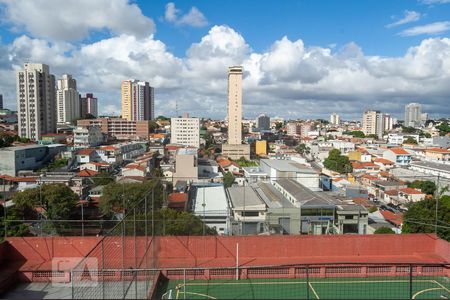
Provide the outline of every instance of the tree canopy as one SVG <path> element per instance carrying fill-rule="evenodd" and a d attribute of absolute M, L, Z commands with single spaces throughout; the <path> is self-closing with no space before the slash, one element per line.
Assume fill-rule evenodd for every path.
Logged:
<path fill-rule="evenodd" d="M 432 181 L 427 180 L 427 181 L 416 180 L 408 184 L 408 187 L 419 189 L 424 193 L 427 194 L 434 194 L 436 190 L 436 184 Z"/>
<path fill-rule="evenodd" d="M 448 134 L 449 132 L 450 134 L 450 127 L 447 121 L 443 122 L 439 125 L 435 127 L 439 130 L 439 132 L 440 136 L 444 136 Z"/>
<path fill-rule="evenodd" d="M 70 219 L 72 213 L 76 206 L 79 199 L 78 195 L 73 192 L 69 187 L 63 184 L 46 184 L 39 188 L 29 189 L 22 192 L 15 193 L 12 198 L 12 199 L 20 213 L 27 218 L 33 216 L 35 207 L 42 207 L 45 211 L 44 216 L 50 220 L 65 220 Z"/>
<path fill-rule="evenodd" d="M 415 144 L 416 146 L 417 142 L 416 139 L 415 139 L 412 137 L 407 137 L 407 139 L 402 143 L 409 144 Z"/>
<path fill-rule="evenodd" d="M 440 197 L 438 202 L 437 219 L 437 227 L 435 225 L 436 223 L 436 199 L 429 199 L 413 203 L 408 206 L 408 208 L 403 217 L 404 218 L 402 230 L 403 233 L 434 233 L 436 228 L 437 228 L 437 233 L 440 238 L 450 241 L 450 230 L 449 226 L 450 222 L 450 196 L 445 195 Z"/>
<path fill-rule="evenodd" d="M 341 174 L 346 173 L 351 173 L 352 171 L 352 166 L 350 162 L 348 157 L 346 156 L 341 155 L 341 154 L 340 150 L 336 149 L 331 149 L 328 156 L 324 162 L 324 166 L 328 169 L 332 170 Z"/>
<path fill-rule="evenodd" d="M 235 177 L 231 172 L 227 172 L 224 176 L 223 179 L 225 189 L 226 188 L 231 187 L 234 182 L 235 178 Z"/>
<path fill-rule="evenodd" d="M 296 152 L 303 155 L 305 154 L 309 154 L 310 152 L 310 148 L 305 145 L 307 144 L 302 143 L 298 145 L 295 149 Z"/>
<path fill-rule="evenodd" d="M 395 233 L 391 228 L 384 226 L 382 227 L 381 227 L 375 230 L 374 234 L 395 234 Z"/>
<path fill-rule="evenodd" d="M 344 131 L 346 132 L 342 132 L 344 133 L 342 134 L 351 135 L 358 138 L 364 138 L 365 136 L 365 134 L 361 131 Z"/>

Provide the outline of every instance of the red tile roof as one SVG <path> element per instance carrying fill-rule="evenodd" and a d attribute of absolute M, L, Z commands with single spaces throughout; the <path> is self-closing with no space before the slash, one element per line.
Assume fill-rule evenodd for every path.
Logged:
<path fill-rule="evenodd" d="M 396 154 L 399 155 L 409 155 L 409 153 L 407 151 L 400 147 L 397 147 L 389 149 L 390 150 Z"/>
<path fill-rule="evenodd" d="M 424 193 L 416 189 L 412 188 L 404 188 L 399 190 L 401 191 L 401 192 L 412 195 L 413 194 L 419 195 L 420 194 L 424 194 Z"/>
<path fill-rule="evenodd" d="M 383 158 L 377 158 L 373 161 L 376 162 L 381 163 L 385 165 L 392 165 L 395 164 L 391 161 L 387 159 Z"/>
<path fill-rule="evenodd" d="M 84 149 L 78 150 L 78 155 L 89 155 L 96 150 L 92 148 L 86 148 L 88 149 Z"/>
<path fill-rule="evenodd" d="M 446 150 L 448 149 L 436 148 L 429 148 L 431 149 L 427 149 L 426 152 L 432 152 L 446 154 L 450 154 L 450 151 Z"/>
<path fill-rule="evenodd" d="M 363 176 L 361 177 L 366 179 L 376 181 L 374 180 L 379 180 L 379 178 L 370 174 L 366 174 L 362 175 Z"/>
<path fill-rule="evenodd" d="M 394 190 L 385 191 L 384 193 L 390 196 L 396 196 L 398 195 L 398 191 L 394 189 Z"/>
<path fill-rule="evenodd" d="M 186 193 L 172 193 L 168 195 L 168 201 L 171 202 L 186 202 L 188 199 L 188 194 Z"/>
<path fill-rule="evenodd" d="M 81 170 L 78 174 L 78 176 L 83 177 L 89 177 L 94 176 L 98 174 L 98 172 L 92 170 L 86 169 Z"/>
<path fill-rule="evenodd" d="M 123 168 L 126 169 L 135 169 L 145 172 L 146 170 L 146 168 L 142 166 L 135 164 L 131 164 L 127 165 Z"/>
<path fill-rule="evenodd" d="M 105 151 L 113 151 L 117 150 L 117 147 L 113 146 L 102 146 L 101 149 Z"/>
<path fill-rule="evenodd" d="M 220 167 L 224 168 L 229 166 L 233 163 L 231 161 L 226 159 L 221 159 L 223 160 L 219 160 L 218 163 Z"/>
<path fill-rule="evenodd" d="M 403 215 L 401 214 L 395 214 L 390 211 L 385 210 L 381 210 L 380 212 L 385 219 L 389 222 L 400 227 L 403 222 Z"/>

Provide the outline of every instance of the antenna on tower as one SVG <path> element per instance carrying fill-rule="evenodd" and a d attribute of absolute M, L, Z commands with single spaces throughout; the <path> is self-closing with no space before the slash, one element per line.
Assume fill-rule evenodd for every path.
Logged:
<path fill-rule="evenodd" d="M 176 111 L 176 117 L 179 117 L 178 110 L 178 102 L 176 99 L 176 109 L 175 107 Z"/>

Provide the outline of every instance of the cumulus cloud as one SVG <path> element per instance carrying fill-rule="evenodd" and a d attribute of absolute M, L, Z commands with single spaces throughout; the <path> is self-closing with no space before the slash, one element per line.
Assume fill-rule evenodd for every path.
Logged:
<path fill-rule="evenodd" d="M 404 12 L 404 17 L 397 21 L 386 25 L 387 28 L 390 28 L 402 25 L 420 20 L 421 16 L 421 15 L 419 12 L 406 10 Z"/>
<path fill-rule="evenodd" d="M 425 110 L 431 114 L 449 115 L 450 109 L 446 103 L 450 95 L 450 38 L 430 38 L 407 50 L 404 55 L 395 57 L 368 56 L 356 43 L 350 43 L 340 48 L 306 46 L 302 39 L 292 40 L 285 36 L 273 42 L 266 51 L 258 52 L 253 50 L 244 37 L 232 28 L 224 26 L 212 26 L 207 34 L 189 48 L 183 57 L 175 56 L 163 42 L 151 36 L 140 38 L 126 33 L 76 47 L 70 43 L 50 41 L 22 36 L 18 37 L 10 44 L 0 45 L 0 90 L 5 92 L 6 105 L 15 107 L 15 83 L 14 70 L 21 67 L 26 60 L 48 63 L 52 71 L 57 77 L 69 72 L 77 79 L 80 92 L 93 92 L 98 95 L 100 103 L 99 109 L 102 114 L 120 113 L 120 84 L 123 79 L 135 78 L 149 81 L 155 88 L 156 113 L 174 117 L 176 101 L 180 111 L 188 111 L 192 115 L 221 118 L 225 117 L 227 101 L 227 72 L 230 65 L 244 65 L 244 116 L 254 117 L 263 112 L 290 118 L 306 118 L 325 117 L 333 111 L 340 111 L 344 118 L 360 118 L 363 110 L 369 107 L 400 115 L 406 102 L 422 102 Z"/>
<path fill-rule="evenodd" d="M 428 35 L 434 35 L 443 33 L 450 30 L 450 21 L 445 21 L 441 22 L 436 22 L 424 25 L 416 26 L 405 30 L 400 32 L 399 35 L 407 37 L 408 36 L 414 36 L 427 34 Z"/>
<path fill-rule="evenodd" d="M 116 34 L 130 34 L 140 37 L 144 37 L 152 34 L 155 30 L 155 25 L 153 20 L 143 15 L 139 7 L 135 4 L 130 3 L 126 0 L 67 0 L 63 1 L 57 0 L 0 0 L 0 2 L 4 8 L 3 18 L 13 26 L 13 30 L 24 30 L 35 37 L 56 40 L 67 40 L 71 41 L 78 40 L 88 37 L 91 31 L 99 31 L 106 30 Z"/>
<path fill-rule="evenodd" d="M 196 8 L 194 5 L 189 12 L 183 15 L 182 14 L 181 10 L 178 9 L 173 2 L 169 2 L 166 6 L 165 15 L 164 17 L 167 22 L 173 23 L 177 25 L 183 26 L 183 25 L 195 27 L 205 27 L 208 23 L 206 18 L 201 11 Z"/>
<path fill-rule="evenodd" d="M 450 0 L 422 0 L 418 1 L 424 4 L 430 5 L 437 4 L 443 4 L 450 3 Z"/>

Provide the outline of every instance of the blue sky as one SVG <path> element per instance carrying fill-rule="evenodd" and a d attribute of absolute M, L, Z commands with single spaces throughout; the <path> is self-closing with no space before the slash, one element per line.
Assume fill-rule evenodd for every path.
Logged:
<path fill-rule="evenodd" d="M 364 109 L 371 108 L 391 113 L 401 118 L 404 104 L 410 102 L 420 102 L 432 116 L 449 116 L 450 110 L 446 104 L 450 96 L 450 0 L 321 1 L 229 0 L 192 1 L 66 0 L 64 6 L 58 5 L 58 0 L 0 0 L 0 89 L 9 107 L 15 107 L 15 83 L 14 72 L 27 60 L 49 64 L 52 72 L 58 77 L 65 73 L 71 74 L 77 79 L 80 92 L 93 92 L 99 96 L 100 112 L 107 114 L 118 114 L 120 106 L 120 81 L 131 77 L 149 81 L 156 89 L 156 114 L 175 115 L 175 105 L 193 115 L 223 118 L 226 105 L 226 73 L 228 65 L 241 64 L 247 72 L 244 82 L 244 115 L 250 118 L 262 113 L 289 118 L 308 118 L 325 117 L 334 110 L 351 119 L 360 117 Z"/>

